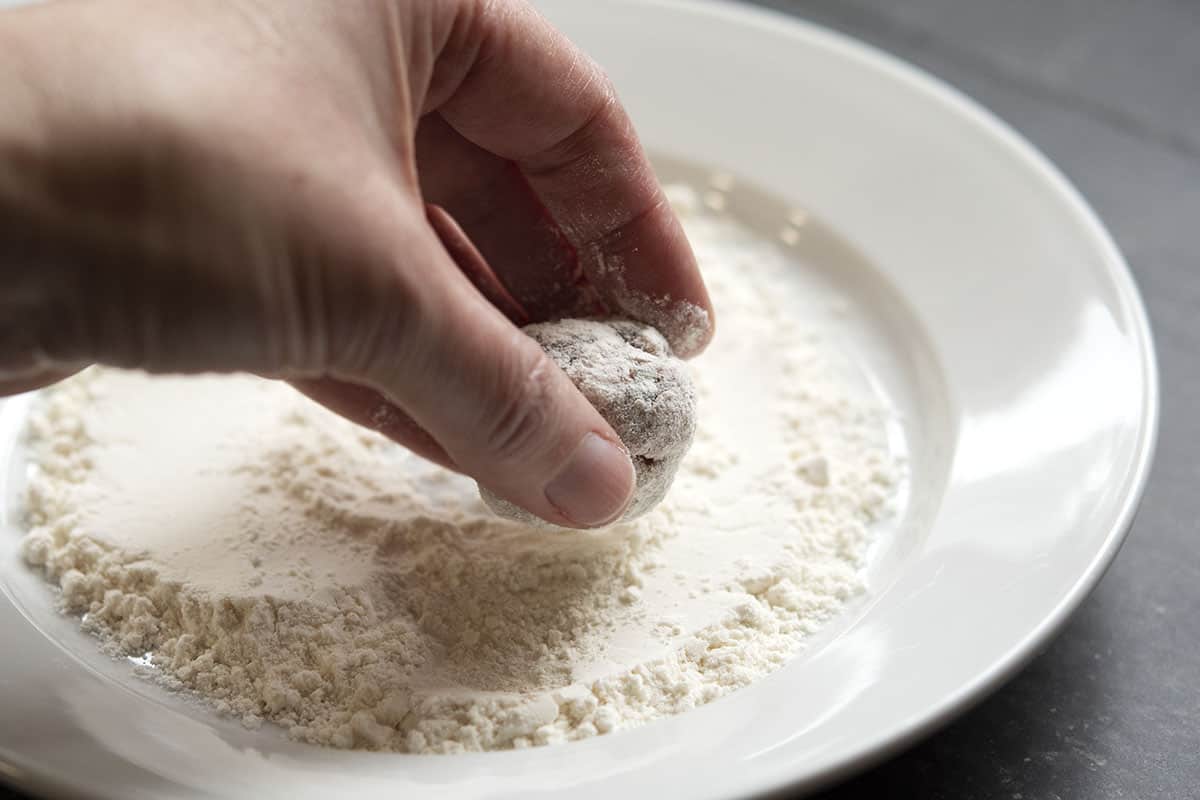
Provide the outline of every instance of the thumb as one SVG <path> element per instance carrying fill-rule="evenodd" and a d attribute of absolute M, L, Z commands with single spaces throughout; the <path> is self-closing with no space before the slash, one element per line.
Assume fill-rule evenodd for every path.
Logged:
<path fill-rule="evenodd" d="M 634 490 L 636 472 L 618 435 L 543 350 L 486 301 L 448 256 L 431 229 L 423 229 L 405 258 L 423 280 L 412 290 L 409 323 L 404 334 L 414 338 L 392 353 L 377 353 L 367 359 L 367 381 L 395 400 L 449 454 L 456 466 L 492 492 L 550 522 L 570 527 L 597 527 L 613 521 L 626 509 Z"/>

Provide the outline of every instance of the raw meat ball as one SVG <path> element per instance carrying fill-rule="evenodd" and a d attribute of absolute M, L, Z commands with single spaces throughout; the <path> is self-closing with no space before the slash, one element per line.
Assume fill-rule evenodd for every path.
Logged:
<path fill-rule="evenodd" d="M 696 393 L 686 364 L 674 356 L 665 338 L 653 327 L 627 320 L 569 319 L 526 326 L 523 331 L 537 341 L 616 431 L 631 455 L 636 472 L 636 489 L 630 505 L 619 521 L 630 521 L 648 512 L 663 500 L 673 481 L 679 465 L 691 445 L 696 427 Z M 542 523 L 539 518 L 480 487 L 481 496 L 488 507 L 502 517 L 533 524 Z"/>

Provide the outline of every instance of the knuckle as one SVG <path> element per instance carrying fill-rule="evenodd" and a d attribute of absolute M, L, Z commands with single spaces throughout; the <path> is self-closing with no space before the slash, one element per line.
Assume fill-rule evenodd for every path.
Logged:
<path fill-rule="evenodd" d="M 503 384 L 497 406 L 491 409 L 494 415 L 486 426 L 485 449 L 492 457 L 502 462 L 520 462 L 538 456 L 546 445 L 551 415 L 551 404 L 556 377 L 554 364 L 531 342 L 532 347 L 522 348 L 523 352 L 509 372 L 509 376 L 501 379 Z"/>
<path fill-rule="evenodd" d="M 296 334 L 309 343 L 300 353 L 310 367 L 351 375 L 394 378 L 394 372 L 416 363 L 416 344 L 429 339 L 426 329 L 435 315 L 429 301 L 419 289 L 420 280 L 409 258 L 397 258 L 395 253 L 412 253 L 417 236 L 406 229 L 380 230 L 388 221 L 373 218 L 371 212 L 356 215 L 344 228 L 358 233 L 352 240 L 338 243 L 333 251 L 316 260 L 307 282 L 297 282 L 290 301 L 296 320 Z M 415 210 L 399 209 L 394 218 L 408 221 L 415 217 Z"/>
<path fill-rule="evenodd" d="M 590 73 L 597 99 L 596 104 L 596 117 L 610 112 L 620 104 L 615 84 L 606 70 L 593 61 L 589 59 Z"/>
<path fill-rule="evenodd" d="M 417 353 L 419 343 L 428 339 L 421 329 L 428 317 L 415 293 L 407 288 L 403 280 L 379 281 L 361 280 L 326 302 L 321 326 L 309 325 L 307 338 L 313 340 L 313 331 L 324 329 L 325 342 L 309 347 L 309 353 L 316 356 L 308 362 L 319 371 L 353 377 L 375 378 L 388 383 L 396 380 L 397 373 L 421 363 Z"/>

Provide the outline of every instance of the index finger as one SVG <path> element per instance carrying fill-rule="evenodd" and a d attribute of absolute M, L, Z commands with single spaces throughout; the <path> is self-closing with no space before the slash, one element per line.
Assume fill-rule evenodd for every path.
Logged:
<path fill-rule="evenodd" d="M 687 239 L 658 182 L 631 123 L 603 71 L 524 1 L 509 0 L 479 5 L 472 25 L 461 26 L 469 33 L 448 44 L 441 60 L 454 75 L 437 75 L 433 85 L 442 87 L 436 109 L 459 133 L 477 145 L 517 164 L 578 255 L 584 271 L 611 309 L 660 328 L 680 356 L 699 353 L 711 338 L 714 322 L 712 306 Z"/>

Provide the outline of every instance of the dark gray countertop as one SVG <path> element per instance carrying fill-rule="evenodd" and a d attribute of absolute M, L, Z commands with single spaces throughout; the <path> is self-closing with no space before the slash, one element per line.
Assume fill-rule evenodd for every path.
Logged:
<path fill-rule="evenodd" d="M 967 800 L 1003 798 L 1010 800 L 1200 798 L 1200 461 L 1193 453 L 1200 441 L 1200 270 L 1200 44 L 1200 1 L 1174 0 L 760 0 L 764 4 L 839 29 L 916 63 L 980 100 L 1027 136 L 1067 173 L 1106 221 L 1130 262 L 1150 309 L 1162 371 L 1162 425 L 1157 464 L 1131 537 L 1105 579 L 1056 641 L 1011 683 L 945 730 L 880 767 L 821 796 L 823 800 L 863 797 Z"/>

